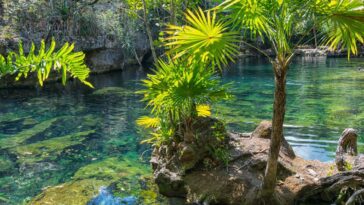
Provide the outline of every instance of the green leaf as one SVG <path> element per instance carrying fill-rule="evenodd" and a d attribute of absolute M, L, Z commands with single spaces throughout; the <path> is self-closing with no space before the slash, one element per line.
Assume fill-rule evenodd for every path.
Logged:
<path fill-rule="evenodd" d="M 65 85 L 67 80 L 68 74 L 69 73 L 71 77 L 79 79 L 84 84 L 92 88 L 93 88 L 92 84 L 87 81 L 90 71 L 90 70 L 85 64 L 85 54 L 82 52 L 73 52 L 74 48 L 74 44 L 65 43 L 59 51 L 55 52 L 56 41 L 52 38 L 50 46 L 47 51 L 44 39 L 41 43 L 38 53 L 35 52 L 36 48 L 35 44 L 32 42 L 29 53 L 25 56 L 22 43 L 19 44 L 19 53 L 10 52 L 6 58 L 0 55 L 0 76 L 15 74 L 17 75 L 16 80 L 18 80 L 22 77 L 26 78 L 31 73 L 36 73 L 40 85 L 43 86 L 45 80 L 47 80 L 52 70 L 60 72 L 62 76 L 62 84 Z"/>
<path fill-rule="evenodd" d="M 169 25 L 166 33 L 170 35 L 165 40 L 165 45 L 170 48 L 170 52 L 174 59 L 183 58 L 190 62 L 197 61 L 201 61 L 206 64 L 210 64 L 215 65 L 221 69 L 223 65 L 227 65 L 228 59 L 231 60 L 238 54 L 238 47 L 239 37 L 238 32 L 228 31 L 228 25 L 222 21 L 218 21 L 216 17 L 216 12 L 207 11 L 206 14 L 200 7 L 197 12 L 193 12 L 188 9 L 186 15 L 187 25 L 181 26 Z"/>

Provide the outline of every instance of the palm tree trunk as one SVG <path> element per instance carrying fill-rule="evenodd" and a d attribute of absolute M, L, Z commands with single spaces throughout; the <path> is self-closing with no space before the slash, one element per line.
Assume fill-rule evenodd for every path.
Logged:
<path fill-rule="evenodd" d="M 3 1 L 0 1 L 0 25 L 4 24 L 3 23 L 4 15 Z"/>
<path fill-rule="evenodd" d="M 315 46 L 315 50 L 317 48 L 318 44 L 317 38 L 317 34 L 316 27 L 313 27 L 314 40 Z"/>
<path fill-rule="evenodd" d="M 150 48 L 152 53 L 153 61 L 156 62 L 157 62 L 157 57 L 156 52 L 154 47 L 153 42 L 152 32 L 148 21 L 147 12 L 147 5 L 145 0 L 142 0 L 143 6 L 143 19 L 145 24 L 146 30 L 150 45 Z"/>
<path fill-rule="evenodd" d="M 177 25 L 176 10 L 175 0 L 171 0 L 170 10 L 171 16 L 171 22 L 173 25 Z"/>
<path fill-rule="evenodd" d="M 283 65 L 279 63 L 274 63 L 275 85 L 274 104 L 273 108 L 272 133 L 269 152 L 268 159 L 265 172 L 265 175 L 262 187 L 262 194 L 263 198 L 270 199 L 274 191 L 276 183 L 277 170 L 278 158 L 282 140 L 283 138 L 283 126 L 285 114 L 286 94 L 286 78 L 287 66 Z"/>

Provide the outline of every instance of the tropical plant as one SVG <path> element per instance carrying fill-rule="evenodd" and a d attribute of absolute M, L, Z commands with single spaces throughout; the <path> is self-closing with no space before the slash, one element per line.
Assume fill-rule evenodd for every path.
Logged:
<path fill-rule="evenodd" d="M 156 117 L 141 117 L 136 123 L 142 126 L 152 128 L 158 131 L 153 133 L 153 139 L 159 139 L 156 141 L 162 141 L 166 140 L 178 131 L 183 134 L 190 133 L 193 120 L 199 116 L 204 117 L 209 116 L 211 113 L 209 105 L 218 100 L 227 99 L 231 97 L 227 91 L 228 85 L 222 85 L 214 70 L 206 68 L 204 64 L 196 63 L 188 65 L 183 61 L 170 60 L 166 62 L 161 60 L 158 63 L 154 74 L 149 74 L 147 79 L 143 81 L 144 90 L 138 92 L 144 95 L 143 99 L 151 109 L 152 114 Z M 183 123 L 186 127 L 180 127 Z"/>
<path fill-rule="evenodd" d="M 330 46 L 331 49 L 344 48 L 348 49 L 348 55 L 357 53 L 357 42 L 363 43 L 364 23 L 363 0 L 358 0 L 246 0 L 226 0 L 213 10 L 225 11 L 226 22 L 230 22 L 234 24 L 234 28 L 242 29 L 245 39 L 254 36 L 259 36 L 269 43 L 272 47 L 275 54 L 273 59 L 265 52 L 244 40 L 242 43 L 251 47 L 260 52 L 268 58 L 272 64 L 275 78 L 275 87 L 272 136 L 268 159 L 262 189 L 262 197 L 266 199 L 271 199 L 276 184 L 277 166 L 277 162 L 282 139 L 283 139 L 283 124 L 285 115 L 286 95 L 286 79 L 288 68 L 295 54 L 295 48 L 299 45 L 304 44 L 303 38 L 297 42 L 293 43 L 292 39 L 295 34 L 292 29 L 304 20 L 314 18 L 315 26 L 319 31 L 318 35 L 323 39 L 321 43 Z M 177 33 L 170 32 L 173 36 L 169 38 L 170 42 L 169 44 L 177 54 L 175 58 L 182 57 L 186 54 L 190 53 L 194 54 L 195 58 L 208 59 L 229 59 L 234 56 L 230 51 L 226 51 L 226 47 L 234 42 L 236 38 L 233 34 L 225 29 L 219 29 L 219 33 L 205 25 L 217 25 L 204 20 L 205 15 L 193 15 L 189 14 L 190 18 L 187 23 L 186 29 L 180 27 L 170 26 L 171 30 Z M 222 41 L 214 41 L 215 38 L 220 38 L 226 34 L 230 37 L 226 39 L 235 39 L 229 43 Z M 305 34 L 309 35 L 312 29 L 308 29 Z M 227 62 L 223 60 L 214 60 L 218 62 Z M 213 52 L 213 55 L 208 55 Z"/>
<path fill-rule="evenodd" d="M 238 52 L 238 45 L 236 44 L 239 40 L 237 33 L 228 31 L 228 23 L 216 19 L 216 12 L 209 11 L 205 14 L 200 7 L 197 12 L 187 11 L 186 16 L 187 26 L 181 26 L 169 25 L 166 33 L 170 35 L 165 38 L 166 42 L 166 46 L 170 47 L 170 53 L 174 55 L 174 59 L 180 58 L 184 58 L 190 62 L 195 61 L 201 61 L 205 63 L 212 63 L 212 66 L 216 66 L 221 69 L 223 65 L 227 65 L 229 60 L 233 61 L 233 57 L 235 57 Z"/>
<path fill-rule="evenodd" d="M 85 54 L 82 52 L 73 52 L 74 48 L 74 44 L 65 43 L 57 52 L 55 52 L 56 44 L 55 40 L 53 39 L 48 49 L 46 49 L 45 41 L 43 39 L 38 52 L 36 54 L 34 42 L 32 44 L 29 53 L 25 55 L 22 43 L 19 43 L 19 53 L 11 52 L 5 57 L 0 54 L 0 77 L 7 75 L 17 75 L 16 80 L 18 80 L 22 77 L 27 78 L 32 73 L 36 74 L 40 85 L 43 86 L 44 81 L 49 78 L 52 71 L 55 71 L 61 73 L 62 82 L 65 86 L 68 77 L 76 78 L 89 87 L 93 87 L 87 80 L 90 70 L 85 63 Z"/>

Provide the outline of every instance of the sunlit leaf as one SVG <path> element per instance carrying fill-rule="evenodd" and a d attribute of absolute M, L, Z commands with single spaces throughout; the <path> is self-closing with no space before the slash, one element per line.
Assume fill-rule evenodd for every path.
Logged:
<path fill-rule="evenodd" d="M 196 109 L 197 111 L 198 116 L 203 117 L 207 117 L 211 116 L 211 107 L 208 105 L 197 105 Z"/>
<path fill-rule="evenodd" d="M 143 116 L 136 120 L 137 125 L 147 128 L 156 128 L 160 126 L 161 122 L 160 123 L 160 118 L 154 118 L 146 116 Z"/>

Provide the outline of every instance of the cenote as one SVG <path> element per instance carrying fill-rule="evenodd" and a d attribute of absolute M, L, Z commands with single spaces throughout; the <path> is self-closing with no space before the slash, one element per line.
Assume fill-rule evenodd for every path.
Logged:
<path fill-rule="evenodd" d="M 100 187 L 109 187 L 115 196 L 120 198 L 133 197 L 141 204 L 164 204 L 164 199 L 157 192 L 151 180 L 152 172 L 148 162 L 151 151 L 150 146 L 139 143 L 143 138 L 143 132 L 134 124 L 137 118 L 148 113 L 144 103 L 140 102 L 141 96 L 135 93 L 140 87 L 140 80 L 145 78 L 145 72 L 139 69 L 130 68 L 126 71 L 91 76 L 91 81 L 97 89 L 91 89 L 72 81 L 65 87 L 58 85 L 49 85 L 42 89 L 4 89 L 0 91 L 0 204 L 20 204 L 35 200 L 39 200 L 34 204 L 44 204 L 59 200 L 66 204 L 68 200 L 80 204 L 85 204 L 98 194 Z M 298 155 L 306 159 L 329 161 L 333 160 L 338 138 L 345 128 L 352 127 L 359 130 L 359 136 L 364 130 L 364 72 L 357 71 L 359 67 L 364 65 L 363 59 L 351 59 L 350 63 L 346 59 L 328 58 L 297 58 L 289 70 L 287 86 L 288 94 L 285 127 L 285 136 Z M 230 67 L 223 75 L 224 82 L 234 81 L 233 88 L 234 99 L 214 106 L 214 116 L 224 120 L 231 131 L 251 132 L 261 120 L 271 119 L 274 84 L 271 65 L 263 60 L 247 58 Z M 364 151 L 364 138 L 359 138 L 359 153 Z"/>

